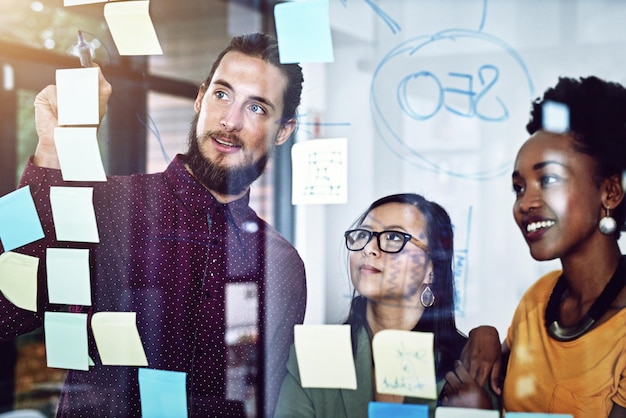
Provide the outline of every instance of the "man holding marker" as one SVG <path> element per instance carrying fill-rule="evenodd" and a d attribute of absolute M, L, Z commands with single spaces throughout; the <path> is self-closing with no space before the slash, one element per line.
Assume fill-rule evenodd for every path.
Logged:
<path fill-rule="evenodd" d="M 7 340 L 42 326 L 45 312 L 66 311 L 88 315 L 88 353 L 94 364 L 88 371 L 70 370 L 61 395 L 58 416 L 139 417 L 151 402 L 162 402 L 166 397 L 149 398 L 141 379 L 140 367 L 103 364 L 89 322 L 97 312 L 136 312 L 136 326 L 149 364 L 144 368 L 164 372 L 164 385 L 169 378 L 167 372 L 185 372 L 186 414 L 197 417 L 271 416 L 285 371 L 285 364 L 293 337 L 293 325 L 304 320 L 306 293 L 304 266 L 295 249 L 248 206 L 250 184 L 261 175 L 275 147 L 286 142 L 295 129 L 303 79 L 300 65 L 279 63 L 276 40 L 259 33 L 236 37 L 218 57 L 205 81 L 201 84 L 194 106 L 196 113 L 190 132 L 188 153 L 177 156 L 163 173 L 108 177 L 106 182 L 90 183 L 99 235 L 99 244 L 59 242 L 56 238 L 50 200 L 50 186 L 83 187 L 87 184 L 63 182 L 53 136 L 57 121 L 56 86 L 47 86 L 35 99 L 36 121 L 39 143 L 23 174 L 20 186 L 29 185 L 46 237 L 14 251 L 39 257 L 38 308 L 34 313 L 16 307 L 0 294 L 0 340 Z M 88 248 L 92 305 L 73 307 L 51 304 L 47 297 L 46 248 Z M 257 312 L 247 312 L 256 319 L 257 331 L 247 335 L 255 349 L 246 353 L 242 362 L 253 365 L 248 388 L 257 390 L 252 403 L 246 403 L 244 395 L 228 389 L 227 363 L 233 361 L 232 347 L 226 343 L 227 315 L 257 308 Z M 253 302 L 245 306 L 227 306 L 227 293 L 244 286 Z M 112 89 L 100 72 L 99 95 L 101 118 Z"/>

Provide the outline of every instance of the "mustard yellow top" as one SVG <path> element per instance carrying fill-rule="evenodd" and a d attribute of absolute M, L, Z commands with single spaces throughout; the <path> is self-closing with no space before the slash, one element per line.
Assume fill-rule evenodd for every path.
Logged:
<path fill-rule="evenodd" d="M 518 305 L 508 332 L 506 341 L 511 353 L 503 391 L 504 407 L 507 411 L 572 414 L 576 418 L 600 418 L 608 416 L 614 403 L 626 408 L 626 309 L 623 309 L 608 320 L 575 340 L 567 342 L 556 341 L 548 335 L 544 323 L 544 314 L 549 297 L 561 271 L 554 271 L 544 276 L 529 288 Z"/>

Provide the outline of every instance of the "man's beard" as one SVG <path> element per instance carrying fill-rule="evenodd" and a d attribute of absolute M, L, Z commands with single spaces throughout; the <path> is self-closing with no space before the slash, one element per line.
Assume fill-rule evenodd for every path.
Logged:
<path fill-rule="evenodd" d="M 256 161 L 245 161 L 244 165 L 231 168 L 223 167 L 203 156 L 198 143 L 212 140 L 209 136 L 205 135 L 199 139 L 196 134 L 196 129 L 198 122 L 198 115 L 197 113 L 191 125 L 188 137 L 189 145 L 186 155 L 186 161 L 194 176 L 197 180 L 207 188 L 220 194 L 231 195 L 238 195 L 246 191 L 249 187 L 264 171 L 270 156 L 268 151 Z"/>

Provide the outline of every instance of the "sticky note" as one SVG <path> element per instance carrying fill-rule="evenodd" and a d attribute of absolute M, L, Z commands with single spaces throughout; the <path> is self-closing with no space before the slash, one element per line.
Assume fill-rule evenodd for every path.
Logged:
<path fill-rule="evenodd" d="M 437 393 L 433 345 L 434 337 L 432 333 L 395 330 L 383 330 L 375 334 L 372 341 L 372 347 L 376 373 L 376 389 L 381 393 L 430 399 L 437 399 Z"/>
<path fill-rule="evenodd" d="M 44 333 L 47 363 L 48 367 L 57 368 L 81 370 L 87 371 L 89 368 L 89 362 L 87 332 L 87 314 L 79 313 L 55 312 L 45 312 L 44 317 Z"/>
<path fill-rule="evenodd" d="M 187 411 L 186 380 L 186 373 L 182 372 L 160 370 L 141 368 L 138 371 L 139 388 L 141 405 L 141 414 L 142 418 L 162 418 L 179 417 L 184 418 L 188 416 Z"/>
<path fill-rule="evenodd" d="M 302 387 L 323 388 L 337 388 L 356 389 L 357 386 L 349 325 L 295 325 L 294 330 L 295 348 Z"/>
<path fill-rule="evenodd" d="M 294 144 L 291 149 L 292 163 L 292 204 L 347 204 L 348 164 L 347 138 L 332 138 L 310 140 Z"/>
<path fill-rule="evenodd" d="M 25 186 L 0 197 L 0 238 L 5 251 L 9 251 L 45 237 L 42 227 L 30 190 L 30 186 Z"/>
<path fill-rule="evenodd" d="M 97 140 L 97 132 L 96 127 L 56 127 L 54 131 L 54 139 L 63 179 L 66 181 L 107 181 Z"/>
<path fill-rule="evenodd" d="M 13 252 L 0 253 L 0 290 L 7 300 L 20 308 L 31 311 L 36 311 L 37 307 L 37 275 L 39 260 L 37 257 L 30 256 Z"/>
<path fill-rule="evenodd" d="M 568 131 L 570 118 L 569 113 L 569 107 L 562 103 L 551 101 L 545 101 L 542 105 L 542 125 L 543 130 L 556 133 L 563 133 Z"/>
<path fill-rule="evenodd" d="M 435 418 L 500 418 L 500 412 L 496 410 L 473 409 L 471 408 L 449 407 L 437 407 L 435 410 Z"/>
<path fill-rule="evenodd" d="M 47 248 L 46 251 L 47 282 L 48 286 L 49 302 L 59 304 L 91 306 L 91 294 L 89 264 L 89 249 L 61 248 Z"/>
<path fill-rule="evenodd" d="M 136 312 L 98 312 L 92 315 L 91 326 L 101 360 L 103 365 L 147 366 L 148 364 L 141 340 L 136 325 Z"/>
<path fill-rule="evenodd" d="M 334 55 L 331 35 L 328 0 L 305 0 L 307 1 L 286 2 L 275 5 L 274 13 L 280 59 L 280 63 L 299 63 L 312 62 L 326 63 L 334 61 Z"/>
<path fill-rule="evenodd" d="M 160 55 L 163 53 L 156 34 L 149 12 L 150 1 L 123 1 L 107 3 L 104 7 L 104 16 L 111 33 L 112 37 L 120 55 Z"/>
<path fill-rule="evenodd" d="M 99 242 L 96 219 L 92 201 L 93 192 L 93 188 L 87 187 L 74 187 L 50 186 L 50 196 L 53 218 L 57 240 L 64 241 L 91 242 L 95 243 Z"/>
<path fill-rule="evenodd" d="M 429 409 L 427 405 L 419 404 L 403 404 L 379 402 L 370 402 L 368 405 L 368 418 L 387 418 L 391 417 L 396 418 L 429 418 Z"/>
<path fill-rule="evenodd" d="M 57 101 L 58 109 L 58 121 L 59 125 L 99 125 L 98 76 L 98 67 L 88 68 L 60 69 L 56 70 Z"/>

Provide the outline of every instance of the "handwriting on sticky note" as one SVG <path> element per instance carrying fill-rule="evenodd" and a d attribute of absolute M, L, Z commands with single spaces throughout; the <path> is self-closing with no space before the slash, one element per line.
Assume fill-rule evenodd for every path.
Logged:
<path fill-rule="evenodd" d="M 318 139 L 301 142 L 294 144 L 291 150 L 293 164 L 292 177 L 292 204 L 342 204 L 347 202 L 348 162 L 346 138 L 337 138 L 335 139 Z"/>
<path fill-rule="evenodd" d="M 376 386 L 379 393 L 383 393 L 430 399 L 437 399 L 437 392 L 433 348 L 433 342 L 434 338 L 432 333 L 392 330 L 384 330 L 377 333 L 372 340 L 372 345 L 376 374 Z"/>
<path fill-rule="evenodd" d="M 295 325 L 294 330 L 295 348 L 302 387 L 331 388 L 337 388 L 356 389 L 356 373 L 353 359 L 349 325 Z"/>
<path fill-rule="evenodd" d="M 0 255 L 0 292 L 13 304 L 25 310 L 36 311 L 37 305 L 37 273 L 39 261 L 37 257 L 30 256 L 13 252 L 6 252 Z"/>
<path fill-rule="evenodd" d="M 147 366 L 148 364 L 144 349 L 138 331 L 136 324 L 136 312 L 97 312 L 92 316 L 91 326 L 101 360 L 104 365 Z"/>

